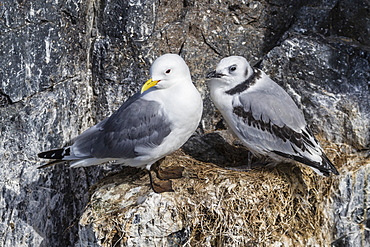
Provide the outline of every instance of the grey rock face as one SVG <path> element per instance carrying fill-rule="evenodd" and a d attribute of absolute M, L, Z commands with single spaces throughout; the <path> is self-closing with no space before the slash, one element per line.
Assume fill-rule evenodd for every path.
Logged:
<path fill-rule="evenodd" d="M 368 133 L 370 126 L 369 118 L 370 114 L 368 110 L 370 105 L 368 97 L 369 93 L 370 68 L 369 57 L 360 50 L 343 44 L 327 42 L 320 37 L 309 38 L 296 33 L 288 39 L 284 40 L 280 46 L 272 49 L 263 62 L 264 69 L 283 87 L 288 89 L 299 105 L 303 106 L 306 117 L 314 128 L 315 132 L 324 135 L 325 139 L 338 143 L 346 143 L 360 150 L 369 149 L 370 141 Z"/>
<path fill-rule="evenodd" d="M 334 204 L 336 217 L 334 219 L 335 233 L 338 237 L 333 244 L 335 246 L 366 246 L 370 244 L 370 240 L 369 236 L 370 232 L 368 228 L 369 224 L 369 211 L 368 207 L 369 193 L 369 165 L 362 167 L 354 174 L 347 174 L 340 182 L 338 188 L 338 194 L 336 195 Z"/>
<path fill-rule="evenodd" d="M 368 53 L 358 48 L 332 40 L 328 41 L 320 37 L 309 37 L 299 34 L 292 34 L 292 36 L 282 42 L 281 46 L 275 48 L 269 53 L 263 62 L 263 66 L 273 78 L 283 86 L 300 105 L 304 106 L 304 111 L 306 118 L 324 146 L 327 145 L 327 150 L 336 166 L 341 168 L 342 175 L 338 178 L 338 186 L 333 192 L 333 221 L 334 231 L 333 246 L 365 246 L 369 244 L 369 232 L 366 228 L 369 217 L 367 210 L 368 205 L 368 195 L 367 184 L 368 178 L 370 137 L 369 133 L 370 127 L 369 96 L 370 66 Z"/>
<path fill-rule="evenodd" d="M 234 243 L 306 245 L 365 246 L 369 244 L 369 200 L 368 196 L 370 133 L 370 14 L 368 1 L 330 0 L 307 3 L 303 1 L 174 1 L 52 1 L 2 1 L 0 6 L 0 157 L 2 168 L 0 172 L 0 217 L 0 246 L 98 246 L 111 236 L 108 227 L 97 231 L 95 218 L 88 215 L 94 209 L 85 205 L 96 205 L 90 196 L 114 202 L 106 208 L 119 206 L 110 194 L 102 191 L 119 191 L 120 186 L 128 186 L 118 198 L 132 198 L 133 204 L 122 206 L 127 213 L 126 218 L 118 218 L 117 222 L 132 222 L 129 228 L 132 232 L 121 231 L 117 236 L 127 240 L 130 245 L 162 243 L 172 246 L 197 242 L 206 246 L 218 244 L 225 245 Z M 339 177 L 324 180 L 309 174 L 296 172 L 298 168 L 276 167 L 283 170 L 283 177 L 298 179 L 286 182 L 291 186 L 302 185 L 297 194 L 311 198 L 316 204 L 305 209 L 303 197 L 296 197 L 294 206 L 316 219 L 315 227 L 324 229 L 322 237 L 315 229 L 306 232 L 317 234 L 305 242 L 302 235 L 287 234 L 298 230 L 287 228 L 283 240 L 259 237 L 270 232 L 261 226 L 244 240 L 236 234 L 240 229 L 215 228 L 216 232 L 223 229 L 229 236 L 224 238 L 212 235 L 212 230 L 206 231 L 209 235 L 204 237 L 199 230 L 200 219 L 210 224 L 216 215 L 221 216 L 226 214 L 223 207 L 214 207 L 216 201 L 228 205 L 222 193 L 239 191 L 238 187 L 245 183 L 245 176 L 237 183 L 229 182 L 227 170 L 216 169 L 222 178 L 193 175 L 203 171 L 201 160 L 223 166 L 242 164 L 247 152 L 244 148 L 231 146 L 232 142 L 225 134 L 226 142 L 215 133 L 201 134 L 225 128 L 209 97 L 205 74 L 214 68 L 221 58 L 230 55 L 241 55 L 259 66 L 288 92 L 301 108 L 320 142 L 341 173 Z M 184 178 L 176 182 L 187 190 L 159 196 L 150 194 L 146 178 L 141 175 L 128 182 L 112 182 L 90 191 L 91 186 L 110 174 L 121 171 L 125 180 L 132 172 L 123 167 L 111 165 L 74 169 L 61 165 L 43 170 L 36 169 L 41 163 L 36 154 L 42 150 L 61 146 L 90 126 L 103 119 L 114 111 L 148 79 L 148 70 L 154 58 L 169 52 L 181 54 L 190 67 L 194 82 L 203 96 L 205 103 L 204 116 L 198 132 L 183 148 L 186 153 L 199 161 L 200 172 L 184 172 Z M 209 217 L 181 214 L 173 208 L 180 206 L 192 208 L 187 202 L 202 202 L 196 195 L 210 193 L 210 198 L 198 212 L 207 213 Z M 163 216 L 163 204 L 156 204 L 160 198 L 174 214 L 165 218 L 166 232 L 138 229 Z M 139 222 L 136 215 L 143 215 L 150 209 L 159 213 Z M 268 195 L 261 193 L 247 198 L 261 202 Z M 275 189 L 255 180 L 255 187 Z M 131 193 L 136 183 L 140 185 L 142 193 Z M 199 180 L 207 190 L 196 191 Z M 273 172 L 275 181 L 282 181 L 280 173 Z M 234 197 L 244 206 L 246 199 Z M 265 209 L 272 204 L 260 204 L 253 202 Z M 243 229 L 251 229 L 248 224 L 240 223 Z M 146 242 L 140 242 L 140 236 L 145 236 Z M 255 242 L 250 242 L 253 237 L 259 236 Z M 120 242 L 112 235 L 112 241 Z M 252 193 L 252 189 L 242 193 Z M 270 222 L 270 227 L 278 227 Z"/>

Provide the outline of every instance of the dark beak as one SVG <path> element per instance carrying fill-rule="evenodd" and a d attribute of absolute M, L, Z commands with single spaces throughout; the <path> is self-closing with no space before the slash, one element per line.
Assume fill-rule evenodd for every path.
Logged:
<path fill-rule="evenodd" d="M 221 73 L 217 73 L 216 71 L 212 71 L 210 72 L 206 75 L 206 78 L 220 78 L 225 75 Z"/>

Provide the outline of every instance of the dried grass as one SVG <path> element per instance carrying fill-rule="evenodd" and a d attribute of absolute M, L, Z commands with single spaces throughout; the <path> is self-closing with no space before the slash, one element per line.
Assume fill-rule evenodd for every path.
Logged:
<path fill-rule="evenodd" d="M 248 246 L 263 245 L 270 246 L 274 244 L 282 245 L 307 246 L 309 239 L 313 238 L 318 245 L 328 243 L 328 234 L 331 230 L 328 224 L 330 221 L 324 213 L 323 209 L 330 185 L 330 179 L 325 179 L 312 175 L 311 171 L 303 168 L 305 173 L 301 173 L 298 167 L 289 165 L 266 169 L 255 170 L 248 172 L 228 171 L 210 164 L 202 164 L 201 170 L 198 165 L 191 161 L 187 166 L 187 174 L 185 179 L 175 181 L 177 190 L 185 197 L 194 199 L 194 203 L 190 204 L 183 200 L 180 208 L 182 208 L 187 220 L 191 219 L 193 231 L 189 242 L 190 246 Z M 186 187 L 191 188 L 192 194 Z"/>
<path fill-rule="evenodd" d="M 156 228 L 151 229 L 153 236 L 141 236 L 143 229 L 137 229 L 137 235 L 132 233 L 136 217 L 132 212 L 148 213 L 152 210 L 157 210 L 155 217 L 160 217 L 169 211 L 172 224 L 163 226 L 163 239 L 177 229 L 190 229 L 185 241 L 181 245 L 192 246 L 328 246 L 331 240 L 332 228 L 331 211 L 328 207 L 333 179 L 316 176 L 309 168 L 297 165 L 280 165 L 275 168 L 256 169 L 248 172 L 226 170 L 213 164 L 199 162 L 179 151 L 163 160 L 161 168 L 180 165 L 184 167 L 183 178 L 172 180 L 175 192 L 170 193 L 156 194 L 149 189 L 148 176 L 142 172 L 138 172 L 131 174 L 118 174 L 101 182 L 93 195 L 90 204 L 81 220 L 80 224 L 84 225 L 93 224 L 94 231 L 98 234 L 103 246 L 117 246 L 136 245 L 129 239 L 140 238 L 145 238 L 148 245 L 159 246 L 164 243 L 168 244 L 168 240 L 159 241 L 149 240 L 156 234 Z M 163 216 L 159 221 L 159 225 L 169 220 Z M 158 196 L 153 202 L 159 205 L 151 205 L 149 199 Z M 143 201 L 148 201 L 149 205 L 144 205 Z M 160 212 L 161 208 L 165 211 Z"/>

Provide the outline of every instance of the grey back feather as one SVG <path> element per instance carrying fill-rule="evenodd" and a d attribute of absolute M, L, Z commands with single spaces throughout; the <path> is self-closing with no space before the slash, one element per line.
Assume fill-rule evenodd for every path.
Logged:
<path fill-rule="evenodd" d="M 138 147 L 155 147 L 160 145 L 164 139 L 171 131 L 171 124 L 166 118 L 165 113 L 157 102 L 144 100 L 139 98 L 139 92 L 125 102 L 118 110 L 109 117 L 86 131 L 76 138 L 73 148 L 74 154 L 81 158 L 93 157 L 100 158 L 135 158 L 137 155 L 134 148 Z"/>

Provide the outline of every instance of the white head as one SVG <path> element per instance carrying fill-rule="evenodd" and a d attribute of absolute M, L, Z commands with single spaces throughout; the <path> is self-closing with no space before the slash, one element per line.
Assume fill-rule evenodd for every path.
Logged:
<path fill-rule="evenodd" d="M 215 86 L 224 88 L 225 90 L 230 89 L 244 81 L 253 75 L 253 69 L 245 58 L 240 56 L 231 56 L 225 58 L 221 60 L 217 66 L 215 71 L 210 72 L 206 77 L 212 79 L 210 82 L 211 87 Z"/>
<path fill-rule="evenodd" d="M 191 82 L 191 77 L 189 69 L 185 62 L 179 55 L 173 54 L 165 54 L 156 59 L 152 65 L 150 70 L 150 74 L 151 78 L 142 86 L 141 94 L 150 88 L 154 87 L 157 89 L 163 89 L 168 88 L 177 83 L 181 83 L 189 81 Z"/>

